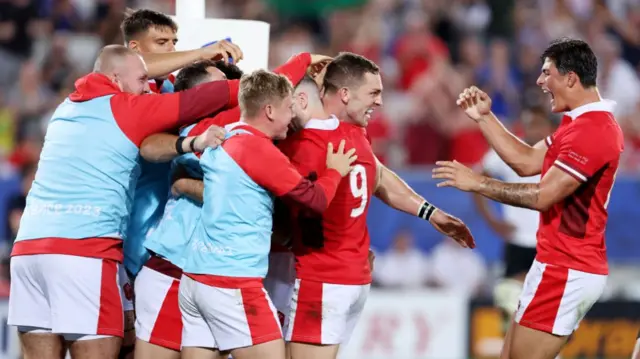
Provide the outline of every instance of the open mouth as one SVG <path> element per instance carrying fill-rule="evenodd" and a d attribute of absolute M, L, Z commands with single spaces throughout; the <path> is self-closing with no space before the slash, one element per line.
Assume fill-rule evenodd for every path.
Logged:
<path fill-rule="evenodd" d="M 547 89 L 542 89 L 543 93 L 544 93 L 550 96 L 550 101 L 553 105 L 555 97 L 553 93 Z"/>
<path fill-rule="evenodd" d="M 374 109 L 373 108 L 369 108 L 365 113 L 365 117 L 368 119 L 370 119 L 372 114 L 374 111 Z"/>

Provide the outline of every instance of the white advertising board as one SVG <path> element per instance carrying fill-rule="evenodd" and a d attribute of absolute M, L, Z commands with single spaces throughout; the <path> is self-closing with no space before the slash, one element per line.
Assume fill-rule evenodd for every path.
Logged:
<path fill-rule="evenodd" d="M 372 291 L 350 342 L 341 350 L 340 359 L 387 359 L 391 358 L 414 359 L 462 359 L 467 357 L 467 331 L 468 309 L 467 298 L 458 294 L 435 291 L 418 291 L 414 292 L 392 291 Z"/>

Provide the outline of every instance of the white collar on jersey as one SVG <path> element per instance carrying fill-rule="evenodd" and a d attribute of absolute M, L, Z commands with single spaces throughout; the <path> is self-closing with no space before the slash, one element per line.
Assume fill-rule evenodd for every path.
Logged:
<path fill-rule="evenodd" d="M 247 125 L 246 123 L 242 121 L 238 121 L 230 124 L 225 125 L 224 129 L 228 132 L 241 125 Z"/>
<path fill-rule="evenodd" d="M 339 125 L 339 119 L 335 115 L 331 115 L 328 119 L 310 119 L 307 123 L 304 128 L 307 129 L 330 130 L 336 130 Z"/>
<path fill-rule="evenodd" d="M 611 100 L 602 99 L 601 101 L 585 104 L 565 113 L 565 115 L 569 116 L 573 121 L 580 116 L 588 112 L 592 112 L 596 111 L 607 112 L 613 113 L 613 111 L 616 105 L 616 102 Z"/>

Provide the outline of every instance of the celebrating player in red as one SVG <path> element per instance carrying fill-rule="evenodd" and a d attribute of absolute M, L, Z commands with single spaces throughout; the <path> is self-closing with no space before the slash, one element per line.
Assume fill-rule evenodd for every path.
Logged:
<path fill-rule="evenodd" d="M 539 184 L 506 183 L 477 174 L 457 162 L 439 162 L 432 177 L 446 180 L 438 186 L 452 186 L 462 190 L 474 192 L 503 203 L 537 210 L 541 212 L 536 259 L 526 278 L 516 314 L 503 348 L 502 358 L 552 359 L 556 357 L 570 335 L 593 304 L 597 301 L 605 287 L 608 271 L 604 233 L 607 220 L 607 207 L 623 147 L 623 134 L 612 113 L 614 103 L 601 99 L 596 88 L 597 60 L 589 45 L 579 40 L 561 39 L 552 43 L 542 55 L 542 72 L 536 83 L 550 96 L 552 112 L 565 112 L 561 125 L 554 134 L 532 147 L 526 144 L 507 131 L 491 111 L 491 98 L 476 87 L 467 88 L 460 96 L 458 104 L 478 125 L 489 142 L 503 160 L 522 176 L 543 174 Z"/>
<path fill-rule="evenodd" d="M 376 195 L 391 206 L 430 221 L 437 228 L 457 240 L 464 246 L 473 246 L 473 239 L 468 229 L 460 220 L 437 209 L 415 193 L 393 173 L 380 165 L 373 153 L 365 129 L 372 112 L 382 104 L 382 86 L 378 67 L 368 59 L 351 53 L 341 53 L 327 67 L 324 74 L 322 101 L 313 83 L 305 85 L 304 80 L 294 93 L 294 111 L 297 117 L 307 117 L 295 122 L 305 128 L 290 137 L 281 147 L 301 173 L 313 180 L 325 169 L 324 157 L 328 144 L 344 138 L 349 148 L 355 148 L 358 156 L 353 169 L 341 182 L 333 201 L 321 217 L 294 208 L 294 252 L 296 259 L 296 280 L 291 301 L 290 315 L 286 318 L 285 331 L 292 358 L 336 358 L 340 345 L 348 341 L 366 301 L 371 281 L 371 270 L 369 260 L 369 237 L 366 221 L 371 196 Z"/>

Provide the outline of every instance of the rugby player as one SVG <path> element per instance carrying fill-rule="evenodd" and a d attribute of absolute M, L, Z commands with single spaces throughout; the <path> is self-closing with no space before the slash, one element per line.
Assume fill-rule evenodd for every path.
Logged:
<path fill-rule="evenodd" d="M 505 318 L 504 332 L 506 333 L 511 322 L 511 317 L 515 312 L 526 274 L 535 260 L 536 234 L 539 222 L 539 213 L 532 210 L 506 205 L 502 205 L 502 218 L 493 211 L 489 202 L 486 198 L 474 192 L 474 201 L 479 212 L 489 225 L 504 241 L 504 278 L 494 287 L 494 301 L 496 306 L 502 310 Z M 553 133 L 555 126 L 545 109 L 540 107 L 534 107 L 523 111 L 520 118 L 523 124 L 523 141 L 530 145 L 534 145 Z M 508 182 L 537 183 L 541 180 L 539 175 L 521 177 L 503 161 L 495 151 L 490 150 L 483 158 L 481 165 L 483 175 L 499 178 Z"/>
<path fill-rule="evenodd" d="M 344 142 L 340 142 L 336 154 L 330 144 L 326 157 L 327 167 L 315 184 L 303 178 L 273 144 L 273 139 L 285 139 L 292 116 L 292 85 L 286 77 L 262 70 L 258 70 L 241 78 L 239 101 L 243 120 L 232 127 L 221 147 L 205 150 L 200 160 L 204 175 L 204 199 L 201 218 L 187 251 L 187 258 L 180 286 L 180 304 L 184 327 L 184 342 L 215 343 L 221 351 L 230 351 L 235 358 L 284 358 L 284 350 L 281 329 L 273 306 L 263 287 L 262 280 L 266 274 L 272 227 L 273 196 L 284 197 L 288 200 L 301 203 L 318 212 L 323 211 L 331 201 L 341 178 L 351 170 L 351 163 L 356 159 L 352 150 L 344 152 Z M 183 356 L 191 358 L 210 358 L 211 351 L 200 346 L 187 347 L 183 343 Z"/>
<path fill-rule="evenodd" d="M 138 292 L 136 299 L 136 340 L 135 358 L 165 359 L 180 358 L 182 324 L 178 301 L 178 289 L 182 263 L 182 252 L 200 216 L 201 201 L 194 201 L 185 196 L 176 196 L 169 199 L 163 209 L 162 218 L 155 228 L 147 235 L 143 248 L 151 252 L 151 256 L 139 272 L 135 280 L 135 286 Z M 179 73 L 174 84 L 176 92 L 187 90 L 203 83 L 228 79 L 240 79 L 241 71 L 234 65 L 209 60 L 197 62 L 182 69 Z M 174 166 L 185 166 L 191 177 L 201 179 L 202 175 L 197 157 L 192 153 L 184 153 L 175 160 Z M 191 125 L 181 130 L 185 141 L 196 137 L 189 134 L 195 125 Z M 200 131 L 199 135 L 209 131 L 217 131 L 218 127 L 212 125 L 205 131 Z M 148 141 L 144 146 L 154 146 L 154 141 Z M 163 191 L 168 193 L 168 183 Z M 169 168 L 165 176 L 169 177 Z M 196 183 L 202 181 L 189 180 Z M 192 186 L 192 182 L 185 185 Z"/>
<path fill-rule="evenodd" d="M 124 267 L 132 281 L 148 257 L 148 253 L 142 244 L 147 233 L 158 220 L 161 215 L 167 200 L 167 190 L 169 183 L 170 163 L 151 163 L 141 158 L 140 163 L 141 173 L 136 184 L 133 203 L 124 245 Z M 121 24 L 121 30 L 127 47 L 141 54 L 169 54 L 175 52 L 175 46 L 178 40 L 177 35 L 178 26 L 170 17 L 162 13 L 146 9 L 129 12 Z M 134 292 L 128 282 L 123 284 L 125 319 L 125 336 L 121 356 L 132 351 L 136 336 L 134 329 L 133 297 Z M 169 59 L 157 58 L 151 62 L 174 62 L 164 71 L 174 71 L 193 62 L 193 58 L 205 58 L 211 55 L 207 48 L 190 51 L 181 52 L 180 58 Z M 153 93 L 172 93 L 174 77 L 171 73 L 163 73 L 149 79 L 149 87 Z M 241 57 L 241 53 L 235 44 L 220 43 L 232 52 L 232 56 Z M 153 357 L 153 353 L 145 354 L 145 347 L 138 349 L 137 358 Z M 223 131 L 217 131 L 219 137 L 223 138 Z"/>
<path fill-rule="evenodd" d="M 313 180 L 326 169 L 322 159 L 328 145 L 340 138 L 347 138 L 347 146 L 355 148 L 358 158 L 348 176 L 341 181 L 334 200 L 322 215 L 303 210 L 294 210 L 294 251 L 296 263 L 296 278 L 289 315 L 286 319 L 285 338 L 289 343 L 291 358 L 336 358 L 340 346 L 348 341 L 366 301 L 371 281 L 370 243 L 366 220 L 371 196 L 375 195 L 391 207 L 431 222 L 435 228 L 455 239 L 463 246 L 474 246 L 473 238 L 464 223 L 440 210 L 418 195 L 395 174 L 382 165 L 373 154 L 365 128 L 374 109 L 382 105 L 382 86 L 378 67 L 368 59 L 352 53 L 342 53 L 329 63 L 324 71 L 321 91 L 309 80 L 305 86 L 300 85 L 294 94 L 294 110 L 298 119 L 295 124 L 305 129 L 295 133 L 280 146 L 300 173 Z"/>
<path fill-rule="evenodd" d="M 27 198 L 27 203 L 12 253 L 11 272 L 12 277 L 8 324 L 17 326 L 25 358 L 48 358 L 63 357 L 67 346 L 73 358 L 117 358 L 123 335 L 123 305 L 119 287 L 118 268 L 123 259 L 122 240 L 127 224 L 134 181 L 138 176 L 137 161 L 140 143 L 151 134 L 194 122 L 199 118 L 228 106 L 235 106 L 238 82 L 228 81 L 206 84 L 180 94 L 142 95 L 150 90 L 145 63 L 138 54 L 121 45 L 110 45 L 102 49 L 94 65 L 94 72 L 76 80 L 76 90 L 55 111 L 50 121 L 34 182 Z"/>
<path fill-rule="evenodd" d="M 457 102 L 467 115 L 477 123 L 490 144 L 505 162 L 521 177 L 541 174 L 542 180 L 536 184 L 508 183 L 477 174 L 456 161 L 440 161 L 432 177 L 445 180 L 437 186 L 451 186 L 466 191 L 474 192 L 502 203 L 540 211 L 540 227 L 537 233 L 537 253 L 535 262 L 527 275 L 512 325 L 505 339 L 501 358 L 553 359 L 559 354 L 567 339 L 603 292 L 608 274 L 604 233 L 607 220 L 607 206 L 623 148 L 623 134 L 612 113 L 614 102 L 601 99 L 596 87 L 597 67 L 596 57 L 588 44 L 580 40 L 564 38 L 552 42 L 541 56 L 542 66 L 537 85 L 549 95 L 552 112 L 565 112 L 561 124 L 553 134 L 533 146 L 528 145 L 506 130 L 491 111 L 491 98 L 475 86 L 462 91 Z"/>
<path fill-rule="evenodd" d="M 145 342 L 141 347 L 154 346 L 153 357 L 178 357 L 181 345 L 190 345 L 181 342 L 182 326 L 178 304 L 178 288 L 184 262 L 182 253 L 199 219 L 203 193 L 202 175 L 197 158 L 191 154 L 182 154 L 176 161 L 178 165 L 185 165 L 188 170 L 188 176 L 178 179 L 172 186 L 175 198 L 170 199 L 165 208 L 165 213 L 162 219 L 145 241 L 145 246 L 152 254 L 136 279 L 136 288 L 140 288 L 140 293 L 136 298 L 136 307 L 138 312 L 136 323 L 138 342 Z M 166 161 L 171 157 L 163 149 L 166 142 L 178 144 L 212 130 L 212 126 L 224 126 L 240 120 L 240 109 L 236 107 L 202 120 L 198 124 L 182 129 L 182 138 L 169 134 L 160 134 L 151 136 L 143 142 L 141 150 L 143 157 L 153 161 Z M 203 83 L 228 78 L 239 78 L 242 74 L 241 70 L 234 65 L 230 65 L 220 61 L 201 61 L 182 69 L 179 73 L 176 82 L 176 90 L 181 91 Z M 276 69 L 275 72 L 284 74 L 294 83 L 298 83 L 312 64 L 322 60 L 321 56 L 303 53 L 293 57 L 285 64 Z M 177 144 L 176 149 L 183 147 Z"/>

